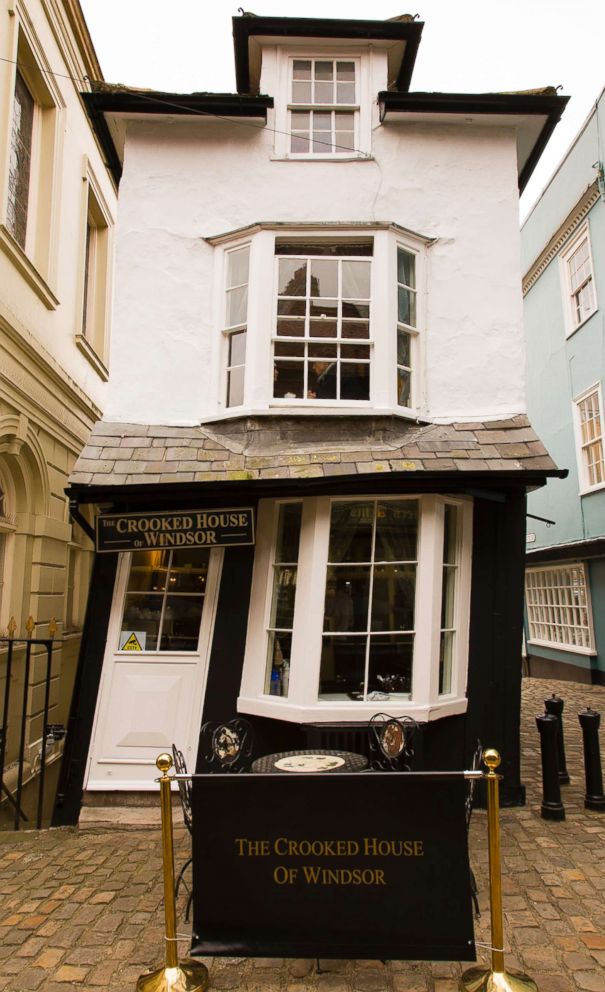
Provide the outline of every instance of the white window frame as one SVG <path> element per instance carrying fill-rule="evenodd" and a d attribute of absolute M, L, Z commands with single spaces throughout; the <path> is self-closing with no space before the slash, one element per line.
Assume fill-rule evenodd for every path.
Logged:
<path fill-rule="evenodd" d="M 586 446 L 582 440 L 581 419 L 580 405 L 587 399 L 596 394 L 599 408 L 599 418 L 601 430 L 601 444 L 602 450 L 605 456 L 605 415 L 603 404 L 602 384 L 599 382 L 594 384 L 575 398 L 573 402 L 573 413 L 578 467 L 579 487 L 579 495 L 585 495 L 605 488 L 605 477 L 602 482 L 591 485 L 589 481 L 585 450 Z"/>
<path fill-rule="evenodd" d="M 6 253 L 29 285 L 49 310 L 55 310 L 59 302 L 55 292 L 58 264 L 58 231 L 61 212 L 61 155 L 65 131 L 63 120 L 66 105 L 44 50 L 31 25 L 20 16 L 13 21 L 12 69 L 10 105 L 0 149 L 4 146 L 4 153 L 0 152 L 0 249 Z M 20 245 L 7 226 L 8 184 L 14 94 L 17 67 L 34 101 L 34 109 L 25 244 Z"/>
<path fill-rule="evenodd" d="M 575 233 L 572 238 L 560 253 L 559 258 L 565 317 L 565 334 L 568 338 L 587 322 L 598 309 L 595 276 L 588 220 Z M 587 246 L 590 269 L 590 282 L 592 287 L 593 307 L 582 319 L 578 320 L 574 296 L 571 283 L 569 265 L 571 258 L 585 240 Z"/>
<path fill-rule="evenodd" d="M 528 627 L 528 643 L 557 650 L 585 655 L 596 655 L 589 580 L 585 562 L 569 562 L 567 563 L 527 568 L 525 580 L 525 593 Z M 554 602 L 554 591 L 558 588 L 569 588 L 555 585 L 553 577 L 576 569 L 582 576 L 588 624 L 584 629 L 588 645 L 569 643 L 562 640 L 555 640 L 542 636 L 549 628 L 562 630 L 580 629 L 577 625 L 557 623 L 552 620 L 556 610 L 567 611 L 580 608 L 571 603 Z M 537 590 L 546 592 L 542 603 L 530 603 L 530 593 Z M 545 581 L 550 579 L 549 583 L 538 587 L 532 584 L 532 576 L 543 576 Z"/>
<path fill-rule="evenodd" d="M 280 503 L 302 500 L 261 500 L 259 504 L 257 538 L 242 680 L 238 702 L 239 712 L 299 723 L 366 720 L 382 707 L 394 715 L 408 714 L 423 722 L 465 712 L 470 605 L 472 538 L 472 499 L 439 495 L 407 493 L 399 495 L 366 495 L 304 498 L 290 663 L 288 697 L 273 696 L 265 692 L 268 634 L 272 594 L 272 569 Z M 414 651 L 411 698 L 395 695 L 384 701 L 321 700 L 318 695 L 331 509 L 332 502 L 360 501 L 365 499 L 411 499 L 419 501 L 418 559 L 416 585 Z M 459 569 L 455 605 L 456 633 L 450 693 L 439 695 L 439 654 L 440 646 L 444 508 L 447 502 L 460 506 Z"/>
<path fill-rule="evenodd" d="M 429 241 L 394 224 L 360 228 L 343 227 L 298 229 L 260 223 L 251 227 L 246 238 L 241 231 L 209 240 L 218 250 L 214 278 L 214 301 L 213 320 L 217 345 L 214 354 L 214 396 L 211 404 L 222 418 L 286 410 L 302 415 L 324 414 L 339 415 L 345 412 L 364 414 L 386 413 L 417 419 L 425 412 L 426 391 L 424 381 L 426 338 L 426 303 Z M 276 336 L 278 282 L 277 278 L 276 241 L 313 243 L 320 240 L 335 243 L 361 239 L 372 240 L 370 303 L 370 400 L 288 399 L 273 396 L 273 342 Z M 250 244 L 250 256 L 244 404 L 237 407 L 226 407 L 226 376 L 228 345 L 225 315 L 226 254 Z M 410 329 L 412 350 L 412 390 L 410 407 L 399 406 L 397 400 L 397 252 L 398 246 L 416 256 L 417 326 Z M 209 409 L 204 405 L 202 416 L 207 416 Z"/>
<path fill-rule="evenodd" d="M 278 96 L 275 113 L 275 158 L 283 160 L 337 162 L 368 159 L 371 155 L 371 124 L 372 96 L 370 86 L 370 52 L 361 52 L 357 49 L 328 46 L 308 48 L 303 46 L 299 48 L 277 48 Z M 340 152 L 290 152 L 291 112 L 297 109 L 339 109 L 336 104 L 292 105 L 292 86 L 293 64 L 295 60 L 326 61 L 353 61 L 356 66 L 356 103 L 352 105 L 342 105 L 340 109 L 345 110 L 354 109 L 354 149 Z"/>

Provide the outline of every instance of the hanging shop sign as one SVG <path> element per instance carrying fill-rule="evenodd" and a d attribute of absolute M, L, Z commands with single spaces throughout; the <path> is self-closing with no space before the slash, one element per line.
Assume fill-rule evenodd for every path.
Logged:
<path fill-rule="evenodd" d="M 96 517 L 96 549 L 100 552 L 117 552 L 159 549 L 230 546 L 254 544 L 254 512 L 252 508 L 228 508 L 149 513 L 107 514 Z"/>
<path fill-rule="evenodd" d="M 201 775 L 193 782 L 193 954 L 206 955 L 431 960 L 475 960 L 465 808 L 466 783 L 462 777 L 395 773 L 349 774 L 333 773 L 301 775 Z"/>

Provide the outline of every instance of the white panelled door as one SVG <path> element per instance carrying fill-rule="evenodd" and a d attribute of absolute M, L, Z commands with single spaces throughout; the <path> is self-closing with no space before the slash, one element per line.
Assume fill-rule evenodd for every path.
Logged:
<path fill-rule="evenodd" d="M 155 762 L 157 755 L 175 743 L 183 752 L 189 768 L 194 768 L 223 557 L 223 549 L 158 549 L 122 554 L 117 573 L 101 682 L 88 761 L 87 790 L 151 790 L 157 788 Z"/>

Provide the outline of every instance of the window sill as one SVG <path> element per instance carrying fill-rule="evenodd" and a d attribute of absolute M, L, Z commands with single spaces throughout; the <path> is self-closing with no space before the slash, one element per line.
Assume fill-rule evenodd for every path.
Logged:
<path fill-rule="evenodd" d="M 598 307 L 597 307 L 589 314 L 579 323 L 566 331 L 566 340 L 568 340 L 590 320 L 598 311 Z"/>
<path fill-rule="evenodd" d="M 75 338 L 76 345 L 87 360 L 92 366 L 103 381 L 108 381 L 109 375 L 107 367 L 94 350 L 84 335 L 80 333 L 76 333 Z"/>
<path fill-rule="evenodd" d="M 55 310 L 59 304 L 59 300 L 23 250 L 10 233 L 4 224 L 0 224 L 0 248 L 10 259 L 14 265 L 48 310 Z"/>
<path fill-rule="evenodd" d="M 348 701 L 320 703 L 310 706 L 303 706 L 278 697 L 240 697 L 237 702 L 237 712 L 300 724 L 312 723 L 357 722 L 368 720 L 378 712 L 387 710 L 391 716 L 411 716 L 419 722 L 431 722 L 442 718 L 466 713 L 468 703 L 466 698 L 450 698 L 446 701 L 429 704 L 416 704 L 406 700 L 395 699 L 358 703 L 353 703 Z"/>
<path fill-rule="evenodd" d="M 605 482 L 598 484 L 594 486 L 584 488 L 579 490 L 579 496 L 582 497 L 590 495 L 597 492 L 605 490 Z"/>
<path fill-rule="evenodd" d="M 549 642 L 535 639 L 528 639 L 528 644 L 555 650 L 589 656 L 594 656 L 598 655 L 596 650 L 590 648 L 586 648 L 574 645 L 565 645 L 565 644 Z"/>
<path fill-rule="evenodd" d="M 279 162 L 329 162 L 333 163 L 354 162 L 375 161 L 375 157 L 370 153 L 363 152 L 358 154 L 348 155 L 303 155 L 275 154 L 270 155 L 270 161 Z"/>
<path fill-rule="evenodd" d="M 323 416 L 396 416 L 416 422 L 422 418 L 419 412 L 415 410 L 398 406 L 377 406 L 365 401 L 357 401 L 356 405 L 347 406 L 336 403 L 329 405 L 324 401 L 297 405 L 289 401 L 274 400 L 268 407 L 250 407 L 242 406 L 220 409 L 216 414 L 204 416 L 200 422 L 206 424 L 237 418 L 253 416 L 312 416 L 319 413 Z"/>

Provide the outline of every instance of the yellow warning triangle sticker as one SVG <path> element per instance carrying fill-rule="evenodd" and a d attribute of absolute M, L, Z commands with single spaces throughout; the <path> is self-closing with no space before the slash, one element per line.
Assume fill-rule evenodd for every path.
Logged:
<path fill-rule="evenodd" d="M 123 645 L 121 650 L 126 651 L 142 651 L 141 645 L 135 633 L 131 633 L 131 634 Z"/>

